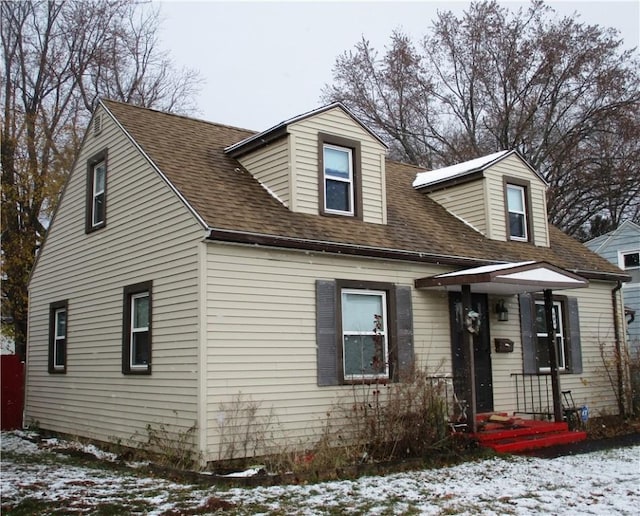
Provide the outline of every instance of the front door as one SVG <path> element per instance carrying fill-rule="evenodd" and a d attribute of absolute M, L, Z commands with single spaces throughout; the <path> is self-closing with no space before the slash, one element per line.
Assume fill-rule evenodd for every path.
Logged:
<path fill-rule="evenodd" d="M 491 350 L 489 334 L 489 321 L 488 302 L 486 294 L 472 294 L 471 309 L 479 315 L 479 326 L 478 333 L 473 333 L 474 363 L 473 375 L 475 379 L 476 399 L 476 413 L 493 412 L 493 394 L 492 381 Z M 468 352 L 465 348 L 464 343 L 463 332 L 467 331 L 464 318 L 460 293 L 451 293 L 449 297 L 453 375 L 456 388 L 456 395 L 461 399 L 469 397 L 468 379 L 468 361 L 466 357 Z"/>

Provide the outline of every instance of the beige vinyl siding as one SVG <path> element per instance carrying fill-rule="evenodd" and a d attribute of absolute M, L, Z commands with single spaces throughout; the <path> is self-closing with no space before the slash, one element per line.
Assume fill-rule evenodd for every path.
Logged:
<path fill-rule="evenodd" d="M 613 322 L 613 309 L 611 299 L 611 291 L 614 285 L 603 282 L 591 282 L 590 287 L 583 289 L 556 291 L 554 295 L 576 297 L 578 302 L 583 370 L 582 374 L 560 373 L 561 390 L 571 390 L 576 404 L 581 405 L 586 404 L 590 409 L 592 415 L 617 413 L 618 408 L 615 393 L 615 386 L 609 381 L 600 350 L 600 343 L 604 345 L 604 355 L 613 362 L 615 348 Z M 491 314 L 492 367 L 495 409 L 511 413 L 516 410 L 516 385 L 511 373 L 521 373 L 523 361 L 518 300 L 516 296 L 502 297 L 509 312 L 509 322 L 497 322 L 495 313 Z M 495 353 L 494 338 L 509 338 L 515 342 L 513 353 Z M 489 297 L 489 304 L 491 312 L 499 298 Z M 615 366 L 612 367 L 612 378 L 616 377 Z"/>
<path fill-rule="evenodd" d="M 282 139 L 272 142 L 254 152 L 239 158 L 238 160 L 257 180 L 271 191 L 285 206 L 290 207 L 291 192 L 290 185 L 289 142 L 287 137 Z"/>
<path fill-rule="evenodd" d="M 485 186 L 483 180 L 477 180 L 453 187 L 429 193 L 429 197 L 444 207 L 451 213 L 465 222 L 484 235 L 487 235 L 487 216 L 485 202 Z"/>
<path fill-rule="evenodd" d="M 202 238 L 202 227 L 107 114 L 102 113 L 103 128 L 99 135 L 89 133 L 63 196 L 30 283 L 30 308 L 25 417 L 27 423 L 36 422 L 40 428 L 107 441 L 115 440 L 146 439 L 146 425 L 162 423 L 169 429 L 185 430 L 194 424 L 197 416 L 198 340 L 198 243 Z M 152 374 L 148 376 L 122 375 L 122 356 L 123 292 L 124 286 L 152 280 Z M 107 166 L 106 227 L 85 235 L 85 196 L 87 159 L 108 148 Z M 68 299 L 67 374 L 49 375 L 47 369 L 49 303 Z"/>
<path fill-rule="evenodd" d="M 238 393 L 261 404 L 260 417 L 271 416 L 274 443 L 281 444 L 287 438 L 291 446 L 310 439 L 321 430 L 327 411 L 340 396 L 353 396 L 353 387 L 317 387 L 315 283 L 317 279 L 348 279 L 386 282 L 411 286 L 415 278 L 436 273 L 440 269 L 430 266 L 370 259 L 351 258 L 210 243 L 207 256 L 209 276 L 207 280 L 207 415 L 207 460 L 218 459 L 219 427 L 223 405 L 229 404 Z M 415 344 L 418 364 L 427 366 L 437 373 L 450 369 L 449 324 L 446 293 L 438 292 L 424 292 L 413 290 Z"/>
<path fill-rule="evenodd" d="M 386 151 L 382 145 L 338 107 L 291 124 L 288 129 L 293 142 L 292 147 L 295 151 L 291 158 L 295 183 L 296 198 L 292 205 L 293 211 L 315 214 L 319 214 L 318 143 L 318 133 L 325 133 L 358 141 L 361 145 L 362 164 L 361 165 L 362 175 L 363 221 L 368 222 L 386 224 L 385 176 L 384 157 Z"/>
<path fill-rule="evenodd" d="M 490 339 L 492 374 L 494 402 L 494 410 L 506 412 L 510 414 L 516 410 L 516 399 L 515 380 L 510 374 L 523 372 L 523 357 L 520 333 L 520 322 L 518 300 L 518 296 L 488 296 L 488 306 L 490 314 Z M 494 338 L 508 338 L 514 342 L 514 351 L 510 353 L 497 353 L 495 349 Z M 509 313 L 509 321 L 499 322 L 495 313 L 495 306 L 502 298 Z"/>
<path fill-rule="evenodd" d="M 528 222 L 532 228 L 534 237 L 533 243 L 538 246 L 549 247 L 549 241 L 546 202 L 546 186 L 516 155 L 512 155 L 488 168 L 484 173 L 488 197 L 491 201 L 488 206 L 489 210 L 488 217 L 489 238 L 500 240 L 507 240 L 507 231 L 503 177 L 506 176 L 529 181 L 531 190 L 530 195 L 532 205 L 531 210 L 533 220 Z"/>
<path fill-rule="evenodd" d="M 258 403 L 260 407 L 256 421 L 270 421 L 268 427 L 271 445 L 309 443 L 323 428 L 327 414 L 339 400 L 353 400 L 354 387 L 318 387 L 316 362 L 315 281 L 319 279 L 345 279 L 386 282 L 412 286 L 414 279 L 445 271 L 441 267 L 418 264 L 219 244 L 209 244 L 207 255 L 206 309 L 207 313 L 206 341 L 207 382 L 206 401 L 206 461 L 219 458 L 220 424 L 232 411 L 233 398 L 241 393 L 244 400 Z M 617 410 L 615 396 L 602 365 L 598 343 L 605 335 L 611 343 L 611 285 L 595 283 L 589 290 L 557 292 L 579 298 L 584 373 L 579 375 L 562 374 L 562 389 L 572 389 L 577 403 L 589 405 L 593 413 Z M 416 363 L 433 374 L 451 374 L 450 329 L 447 292 L 412 289 Z M 489 296 L 490 330 L 495 410 L 511 413 L 516 409 L 515 381 L 511 373 L 522 373 L 522 350 L 517 296 L 503 296 L 510 315 L 508 322 L 497 322 L 494 308 L 499 297 Z M 495 353 L 494 338 L 509 338 L 515 342 L 514 353 Z"/>

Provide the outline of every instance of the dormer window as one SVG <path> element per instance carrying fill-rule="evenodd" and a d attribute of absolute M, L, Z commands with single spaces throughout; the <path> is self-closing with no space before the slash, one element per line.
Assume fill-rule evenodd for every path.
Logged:
<path fill-rule="evenodd" d="M 519 181 L 515 182 L 509 178 L 505 178 L 505 192 L 507 236 L 509 240 L 526 241 L 530 241 L 530 213 L 529 184 L 525 181 Z"/>
<path fill-rule="evenodd" d="M 354 191 L 353 190 L 353 158 L 351 149 L 325 144 L 323 149 L 324 161 L 325 211 L 329 213 L 334 213 L 348 215 L 353 215 L 354 211 L 353 206 Z"/>
<path fill-rule="evenodd" d="M 321 213 L 327 215 L 338 215 L 362 218 L 360 175 L 360 143 L 331 135 L 319 134 L 319 196 Z"/>

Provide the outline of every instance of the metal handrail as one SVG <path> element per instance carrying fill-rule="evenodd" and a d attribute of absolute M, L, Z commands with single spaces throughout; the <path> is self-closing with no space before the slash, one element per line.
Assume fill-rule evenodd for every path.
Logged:
<path fill-rule="evenodd" d="M 515 379 L 516 401 L 516 413 L 522 414 L 543 416 L 550 419 L 554 416 L 551 376 L 549 373 L 538 373 L 534 374 L 516 373 L 512 373 L 511 377 Z"/>

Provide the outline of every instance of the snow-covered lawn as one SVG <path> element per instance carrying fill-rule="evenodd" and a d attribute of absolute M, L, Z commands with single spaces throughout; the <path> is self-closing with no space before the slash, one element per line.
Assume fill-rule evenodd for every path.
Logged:
<path fill-rule="evenodd" d="M 2 454 L 1 483 L 2 513 L 10 514 L 12 508 L 21 514 L 46 514 L 50 511 L 59 514 L 151 514 L 155 515 L 210 514 L 219 509 L 235 514 L 291 514 L 295 515 L 334 514 L 504 514 L 639 515 L 640 511 L 640 446 L 635 446 L 550 459 L 523 457 L 495 458 L 449 467 L 317 484 L 248 488 L 201 487 L 145 476 L 135 469 L 106 466 L 114 457 L 86 447 L 80 450 L 101 456 L 102 462 L 83 462 L 52 450 L 58 447 L 80 446 L 55 440 L 35 444 L 24 438 L 27 434 L 19 432 L 3 432 L 1 436 Z"/>

